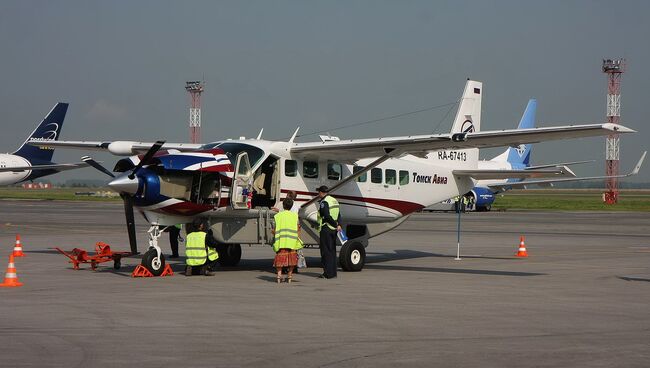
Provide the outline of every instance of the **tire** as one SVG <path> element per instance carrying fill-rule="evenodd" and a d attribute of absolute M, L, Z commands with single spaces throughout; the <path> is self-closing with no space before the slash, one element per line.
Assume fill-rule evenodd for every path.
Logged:
<path fill-rule="evenodd" d="M 115 270 L 119 270 L 121 267 L 121 260 L 119 258 L 115 258 L 114 261 L 114 268 Z"/>
<path fill-rule="evenodd" d="M 476 212 L 487 212 L 491 210 L 491 206 L 492 205 L 488 204 L 484 206 L 477 206 L 476 208 Z"/>
<path fill-rule="evenodd" d="M 217 247 L 217 251 L 219 255 L 218 261 L 221 266 L 228 267 L 232 267 L 237 266 L 241 259 L 242 252 L 240 244 L 222 244 Z"/>
<path fill-rule="evenodd" d="M 143 255 L 141 264 L 145 267 L 155 276 L 159 276 L 163 273 L 165 266 L 165 259 L 163 254 L 161 252 L 160 261 L 157 256 L 157 252 L 155 248 L 151 248 Z"/>
<path fill-rule="evenodd" d="M 355 272 L 361 271 L 365 264 L 365 260 L 366 256 L 365 249 L 360 242 L 354 242 L 350 241 L 345 243 L 341 248 L 339 255 L 339 261 L 341 266 L 344 271 Z"/>

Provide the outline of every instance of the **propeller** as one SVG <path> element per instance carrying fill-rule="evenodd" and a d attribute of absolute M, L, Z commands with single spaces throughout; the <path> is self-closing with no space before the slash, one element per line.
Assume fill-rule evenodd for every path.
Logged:
<path fill-rule="evenodd" d="M 133 205 L 133 199 L 130 195 L 126 194 L 122 194 L 120 195 L 123 200 L 125 217 L 126 221 L 127 230 L 131 252 L 137 255 L 138 251 L 137 246 L 137 241 L 135 227 L 135 223 Z"/>
<path fill-rule="evenodd" d="M 148 164 L 151 159 L 160 148 L 164 145 L 165 141 L 160 141 L 160 140 L 155 142 L 152 146 L 146 153 L 135 168 L 132 171 L 129 175 L 128 174 L 129 179 L 134 179 L 137 172 L 141 169 L 143 165 Z"/>
<path fill-rule="evenodd" d="M 154 155 L 158 152 L 166 141 L 156 141 L 145 154 L 138 164 L 128 175 L 117 177 L 110 171 L 89 156 L 83 156 L 81 160 L 101 172 L 115 179 L 108 183 L 110 187 L 118 191 L 123 201 L 127 230 L 131 252 L 137 255 L 137 242 L 135 226 L 134 209 L 134 204 L 133 196 L 137 192 L 138 186 L 138 181 L 134 180 L 138 171 L 145 165 L 149 164 Z"/>
<path fill-rule="evenodd" d="M 89 156 L 82 156 L 81 160 L 94 168 L 100 171 L 113 178 L 115 178 L 115 175 L 92 158 Z"/>

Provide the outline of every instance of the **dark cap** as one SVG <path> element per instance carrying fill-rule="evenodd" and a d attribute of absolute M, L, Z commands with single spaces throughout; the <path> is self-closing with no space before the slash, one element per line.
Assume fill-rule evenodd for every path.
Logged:
<path fill-rule="evenodd" d="M 320 192 L 325 193 L 329 192 L 329 188 L 327 186 L 323 185 L 321 186 L 317 188 L 316 187 L 316 191 Z"/>

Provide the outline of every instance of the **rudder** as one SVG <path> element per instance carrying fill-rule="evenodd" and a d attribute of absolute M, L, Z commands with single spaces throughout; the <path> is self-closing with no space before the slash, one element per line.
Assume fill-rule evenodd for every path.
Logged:
<path fill-rule="evenodd" d="M 34 139 L 46 141 L 51 140 L 58 140 L 69 104 L 60 102 L 56 104 L 43 120 L 27 138 L 20 148 L 13 153 L 28 160 L 33 164 L 44 163 L 51 162 L 54 151 L 53 147 L 38 147 L 27 144 L 27 140 Z"/>

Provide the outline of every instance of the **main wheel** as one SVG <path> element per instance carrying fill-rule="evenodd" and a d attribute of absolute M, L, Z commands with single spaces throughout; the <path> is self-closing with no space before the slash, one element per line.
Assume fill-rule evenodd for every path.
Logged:
<path fill-rule="evenodd" d="M 341 266 L 344 271 L 348 271 L 357 272 L 362 270 L 365 263 L 365 258 L 366 256 L 365 249 L 360 242 L 355 242 L 349 241 L 344 244 L 341 248 L 339 255 L 339 261 Z"/>
<path fill-rule="evenodd" d="M 235 266 L 240 262 L 241 258 L 242 252 L 240 244 L 221 244 L 217 247 L 217 251 L 219 255 L 218 261 L 221 266 L 227 267 L 231 267 Z"/>
<path fill-rule="evenodd" d="M 154 276 L 159 276 L 163 273 L 165 266 L 165 259 L 163 254 L 161 252 L 160 258 L 158 257 L 157 252 L 155 248 L 151 248 L 145 253 L 144 253 L 141 264 L 147 268 Z"/>

